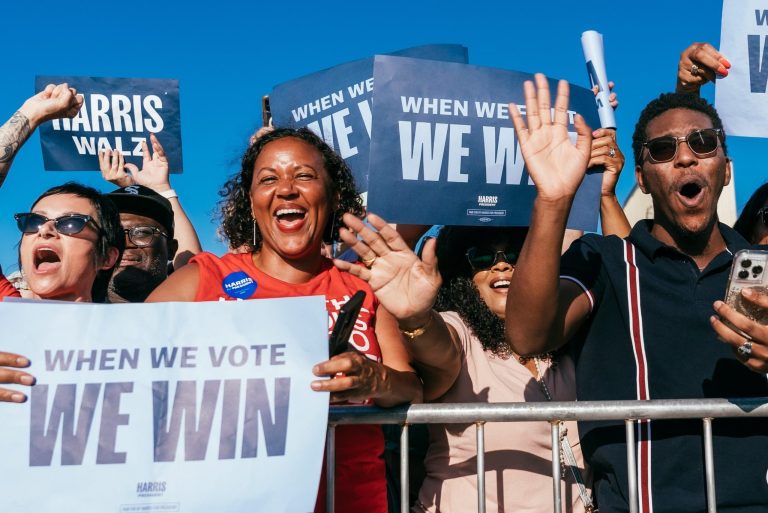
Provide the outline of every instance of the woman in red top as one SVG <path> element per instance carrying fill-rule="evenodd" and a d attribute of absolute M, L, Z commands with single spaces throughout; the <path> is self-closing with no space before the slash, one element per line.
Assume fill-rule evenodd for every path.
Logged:
<path fill-rule="evenodd" d="M 365 290 L 368 294 L 350 341 L 359 352 L 347 352 L 314 366 L 313 371 L 318 377 L 332 377 L 341 372 L 343 377 L 314 381 L 313 390 L 331 392 L 331 401 L 372 402 L 383 407 L 422 400 L 422 385 L 412 367 L 394 318 L 378 302 L 371 289 L 364 281 L 334 267 L 333 262 L 321 255 L 322 243 L 336 239 L 344 212 L 362 216 L 363 209 L 350 171 L 342 159 L 316 135 L 307 129 L 277 129 L 255 140 L 243 156 L 241 171 L 226 184 L 222 192 L 222 230 L 232 247 L 243 251 L 218 258 L 208 253 L 201 253 L 172 275 L 151 294 L 147 301 L 180 301 L 235 300 L 321 294 L 326 296 L 331 328 L 341 305 L 358 290 Z M 387 507 L 382 435 L 379 426 L 341 426 L 337 432 L 336 511 L 386 512 Z M 325 486 L 321 484 L 316 511 L 323 511 Z"/>

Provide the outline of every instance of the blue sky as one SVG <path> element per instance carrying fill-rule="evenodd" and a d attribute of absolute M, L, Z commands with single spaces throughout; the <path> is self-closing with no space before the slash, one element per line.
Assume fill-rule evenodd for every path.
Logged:
<path fill-rule="evenodd" d="M 118 76 L 180 79 L 184 174 L 172 176 L 172 183 L 200 235 L 204 249 L 221 254 L 226 246 L 216 239 L 216 224 L 212 217 L 220 187 L 235 170 L 250 134 L 260 123 L 260 99 L 276 84 L 351 60 L 420 44 L 451 43 L 467 45 L 471 64 L 531 72 L 538 71 L 588 87 L 580 39 L 581 32 L 592 29 L 603 33 L 609 79 L 616 82 L 621 105 L 617 113 L 619 143 L 626 155 L 630 153 L 632 128 L 642 107 L 655 96 L 674 87 L 679 52 L 694 41 L 719 42 L 721 1 L 706 1 L 692 5 L 667 1 L 627 2 L 425 2 L 403 1 L 344 3 L 306 2 L 214 2 L 203 4 L 149 1 L 57 3 L 46 1 L 31 3 L 9 2 L 4 7 L 4 61 L 0 93 L 0 117 L 6 120 L 34 90 L 34 75 Z M 0 263 L 7 274 L 16 269 L 16 247 L 19 237 L 11 215 L 26 210 L 41 191 L 65 181 L 77 180 L 107 191 L 114 188 L 94 172 L 44 172 L 38 135 L 33 135 L 18 156 L 0 194 Z M 736 165 L 737 199 L 741 207 L 754 189 L 765 180 L 760 157 L 768 145 L 763 139 L 731 138 L 728 147 Z M 619 183 L 619 196 L 623 199 L 635 184 L 630 160 Z M 712 101 L 715 89 L 709 84 L 703 95 Z"/>

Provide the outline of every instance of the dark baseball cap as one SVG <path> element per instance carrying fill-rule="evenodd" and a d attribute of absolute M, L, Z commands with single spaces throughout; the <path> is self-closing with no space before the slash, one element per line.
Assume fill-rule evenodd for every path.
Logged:
<path fill-rule="evenodd" d="M 173 239 L 174 235 L 174 216 L 172 207 L 170 201 L 156 192 L 152 189 L 141 185 L 133 185 L 120 188 L 105 195 L 114 202 L 117 208 L 120 213 L 130 213 L 144 216 L 155 220 L 166 229 L 169 239 Z"/>

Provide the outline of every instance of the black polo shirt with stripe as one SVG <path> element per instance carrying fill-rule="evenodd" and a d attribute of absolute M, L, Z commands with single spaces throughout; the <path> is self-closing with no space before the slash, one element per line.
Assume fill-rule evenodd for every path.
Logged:
<path fill-rule="evenodd" d="M 650 234 L 652 221 L 639 221 L 627 239 L 587 235 L 575 242 L 561 260 L 561 277 L 578 283 L 589 294 L 593 307 L 589 320 L 569 344 L 576 362 L 578 400 L 686 399 L 768 396 L 768 379 L 751 371 L 738 361 L 728 345 L 718 340 L 710 324 L 714 301 L 724 297 L 733 254 L 749 244 L 728 226 L 719 225 L 728 249 L 714 258 L 703 272 L 689 256 L 661 243 Z M 706 511 L 702 423 L 697 421 L 649 421 L 638 423 L 636 434 L 641 513 Z M 768 419 L 748 420 L 721 419 L 713 422 L 717 502 L 719 512 L 768 512 Z M 601 513 L 628 511 L 624 423 L 582 422 L 579 427 L 584 453 L 595 474 L 595 491 Z"/>

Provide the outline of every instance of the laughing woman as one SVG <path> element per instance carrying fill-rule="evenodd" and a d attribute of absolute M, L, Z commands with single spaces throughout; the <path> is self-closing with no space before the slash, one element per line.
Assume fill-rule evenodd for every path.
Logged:
<path fill-rule="evenodd" d="M 513 353 L 504 339 L 504 321 L 507 298 L 508 287 L 527 229 L 519 228 L 444 227 L 439 233 L 435 250 L 434 241 L 425 244 L 423 262 L 377 217 L 370 215 L 371 224 L 380 229 L 379 235 L 349 215 L 344 222 L 363 239 L 357 242 L 353 233 L 343 231 L 342 236 L 363 259 L 375 259 L 369 270 L 337 261 L 337 264 L 369 281 L 374 290 L 399 287 L 404 298 L 411 284 L 399 279 L 406 269 L 434 262 L 436 253 L 438 268 L 443 282 L 435 298 L 435 310 L 426 309 L 414 317 L 416 329 L 410 332 L 412 345 L 436 344 L 446 352 L 458 347 L 462 364 L 443 394 L 434 403 L 474 403 L 575 401 L 575 378 L 572 360 L 565 354 L 548 354 L 524 359 Z M 485 425 L 486 511 L 503 512 L 527 511 L 544 513 L 552 510 L 551 431 L 547 422 L 489 423 Z M 413 513 L 474 511 L 477 507 L 477 491 L 475 425 L 471 424 L 430 424 L 430 443 L 425 461 L 426 475 Z M 562 501 L 568 512 L 582 512 L 591 501 L 575 422 L 567 422 L 562 430 L 561 446 L 566 454 Z M 448 336 L 436 329 L 441 323 L 448 326 Z M 430 385 L 428 377 L 424 377 L 425 388 Z"/>
<path fill-rule="evenodd" d="M 313 371 L 318 377 L 332 377 L 343 371 L 344 377 L 314 381 L 313 390 L 331 392 L 331 401 L 370 401 L 381 406 L 421 401 L 422 386 L 411 365 L 395 321 L 364 281 L 334 267 L 332 262 L 321 255 L 321 243 L 335 239 L 343 214 L 363 215 L 363 209 L 349 169 L 344 162 L 328 145 L 307 129 L 277 129 L 255 140 L 244 155 L 240 172 L 226 184 L 222 192 L 222 229 L 231 247 L 246 248 L 246 252 L 217 257 L 209 253 L 199 254 L 154 291 L 147 301 L 190 301 L 252 299 L 324 294 L 332 323 L 339 305 L 360 289 L 368 292 L 350 342 L 358 351 L 344 353 L 316 366 Z M 380 426 L 340 426 L 337 431 L 336 512 L 387 512 L 382 432 Z M 325 487 L 322 483 L 315 511 L 324 511 Z"/>

